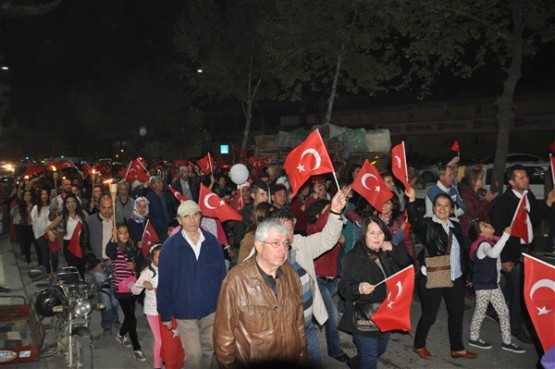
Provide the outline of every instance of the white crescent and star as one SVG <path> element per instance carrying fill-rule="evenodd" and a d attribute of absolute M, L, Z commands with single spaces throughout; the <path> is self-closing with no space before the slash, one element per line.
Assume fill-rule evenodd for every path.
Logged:
<path fill-rule="evenodd" d="M 403 290 L 401 281 L 398 281 L 396 285 L 397 289 L 398 289 L 396 297 L 392 300 L 391 299 L 391 292 L 388 293 L 388 298 L 387 298 L 389 302 L 388 301 L 387 307 L 391 309 L 393 306 L 393 304 L 402 293 L 402 289 Z"/>
<path fill-rule="evenodd" d="M 217 197 L 217 195 L 213 193 L 211 193 L 205 196 L 203 201 L 205 206 L 209 209 L 216 209 L 216 207 L 210 205 L 208 200 L 212 197 Z"/>
<path fill-rule="evenodd" d="M 401 158 L 397 155 L 394 156 L 394 157 L 397 162 L 397 167 L 400 168 L 401 168 Z"/>
<path fill-rule="evenodd" d="M 374 178 L 377 182 L 378 180 L 378 179 L 375 175 L 370 173 L 367 173 L 362 176 L 361 181 L 362 186 L 368 190 L 372 190 L 372 189 L 368 187 L 366 182 L 369 177 Z M 380 187 L 378 186 L 377 185 L 375 190 L 378 192 L 380 191 Z"/>
<path fill-rule="evenodd" d="M 309 148 L 305 150 L 304 150 L 301 155 L 299 160 L 302 161 L 302 160 L 305 155 L 310 154 L 314 157 L 316 162 L 314 166 L 311 170 L 316 170 L 320 167 L 321 163 L 321 158 L 319 153 L 313 148 Z M 301 172 L 305 170 L 305 169 L 303 165 L 299 164 L 300 165 L 296 168 Z"/>
<path fill-rule="evenodd" d="M 555 292 L 555 281 L 554 281 L 550 279 L 541 279 L 534 283 L 534 284 L 530 290 L 529 296 L 532 301 L 533 301 L 533 297 L 535 293 L 539 288 L 544 288 L 542 287 L 548 288 Z M 538 311 L 538 315 L 545 315 L 550 312 L 553 310 L 548 310 L 546 306 L 540 307 L 536 306 L 536 307 Z"/>

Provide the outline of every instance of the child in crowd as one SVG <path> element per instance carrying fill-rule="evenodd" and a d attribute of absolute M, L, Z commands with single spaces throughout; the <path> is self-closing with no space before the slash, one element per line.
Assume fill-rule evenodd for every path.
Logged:
<path fill-rule="evenodd" d="M 129 287 L 135 276 L 135 258 L 137 251 L 130 239 L 127 225 L 121 224 L 117 226 L 116 235 L 117 242 L 109 242 L 106 248 L 106 254 L 111 260 L 114 271 L 112 278 L 112 282 L 116 297 L 119 302 L 124 314 L 124 321 L 116 337 L 117 341 L 125 347 L 133 347 L 135 359 L 140 362 L 146 361 L 146 357 L 141 349 L 137 333 L 137 321 L 135 315 L 135 299 Z"/>
<path fill-rule="evenodd" d="M 153 360 L 154 368 L 162 368 L 162 359 L 160 354 L 161 350 L 161 339 L 160 326 L 157 309 L 156 290 L 158 283 L 158 265 L 159 255 L 162 245 L 160 244 L 156 244 L 151 247 L 149 253 L 150 261 L 147 267 L 141 271 L 139 278 L 133 285 L 131 289 L 133 294 L 138 295 L 145 289 L 144 312 L 154 337 L 153 346 Z"/>
<path fill-rule="evenodd" d="M 470 260 L 474 263 L 472 280 L 476 295 L 476 305 L 470 328 L 469 345 L 483 349 L 489 349 L 493 346 L 480 337 L 480 328 L 490 301 L 499 317 L 503 345 L 501 349 L 517 353 L 525 353 L 524 349 L 511 342 L 511 335 L 509 315 L 509 311 L 499 284 L 501 266 L 500 255 L 512 231 L 511 227 L 507 227 L 501 237 L 494 236 L 495 229 L 489 223 L 479 220 L 475 220 L 470 223 L 468 234 L 472 242 L 470 249 Z"/>

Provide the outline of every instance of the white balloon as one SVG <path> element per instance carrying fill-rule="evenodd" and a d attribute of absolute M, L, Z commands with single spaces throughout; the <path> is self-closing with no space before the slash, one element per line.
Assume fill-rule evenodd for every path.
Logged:
<path fill-rule="evenodd" d="M 229 173 L 231 179 L 236 185 L 240 185 L 246 182 L 249 176 L 249 172 L 247 167 L 243 164 L 238 163 L 232 166 Z"/>

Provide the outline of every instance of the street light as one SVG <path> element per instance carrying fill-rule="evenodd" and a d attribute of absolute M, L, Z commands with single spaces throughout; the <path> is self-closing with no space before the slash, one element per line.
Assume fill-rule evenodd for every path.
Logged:
<path fill-rule="evenodd" d="M 8 71 L 9 69 L 9 67 L 4 65 L 2 65 L 1 68 L 3 71 Z"/>

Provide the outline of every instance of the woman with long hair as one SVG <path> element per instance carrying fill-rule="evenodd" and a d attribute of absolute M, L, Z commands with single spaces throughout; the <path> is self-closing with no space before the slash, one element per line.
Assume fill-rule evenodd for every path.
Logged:
<path fill-rule="evenodd" d="M 378 358 L 386 351 L 391 332 L 382 332 L 378 329 L 366 330 L 355 324 L 356 318 L 356 306 L 365 306 L 369 304 L 378 304 L 383 302 L 387 296 L 387 288 L 385 283 L 378 284 L 401 269 L 400 265 L 405 265 L 408 261 L 405 251 L 400 247 L 394 247 L 390 241 L 391 235 L 388 228 L 381 219 L 374 217 L 369 217 L 364 220 L 359 239 L 351 251 L 344 257 L 339 286 L 339 293 L 347 302 L 344 313 L 339 323 L 339 329 L 348 333 L 352 334 L 357 350 L 357 355 L 351 359 L 351 367 L 366 369 L 377 369 Z"/>
<path fill-rule="evenodd" d="M 82 223 L 88 214 L 82 209 L 81 204 L 75 195 L 71 194 L 67 194 L 63 202 L 63 207 L 62 214 L 56 217 L 46 228 L 50 241 L 54 242 L 57 237 L 57 232 L 63 233 L 63 244 L 62 249 L 64 257 L 68 266 L 73 266 L 77 268 L 82 279 L 84 280 L 85 272 L 85 261 L 83 249 L 79 239 Z"/>
<path fill-rule="evenodd" d="M 29 190 L 25 190 L 22 196 L 19 200 L 16 209 L 15 207 L 16 216 L 19 219 L 18 236 L 22 253 L 25 259 L 29 268 L 31 265 L 31 244 L 35 242 L 32 225 L 31 211 L 33 207 L 33 203 L 32 192 Z M 41 256 L 36 246 L 38 264 L 41 265 Z"/>
<path fill-rule="evenodd" d="M 48 189 L 44 188 L 39 191 L 39 195 L 31 211 L 32 225 L 38 253 L 41 255 L 42 264 L 51 279 L 58 270 L 59 252 L 55 247 L 51 250 L 46 233 L 46 228 L 50 222 L 48 218 L 49 214 L 50 198 Z M 53 245 L 58 245 L 54 241 Z"/>

